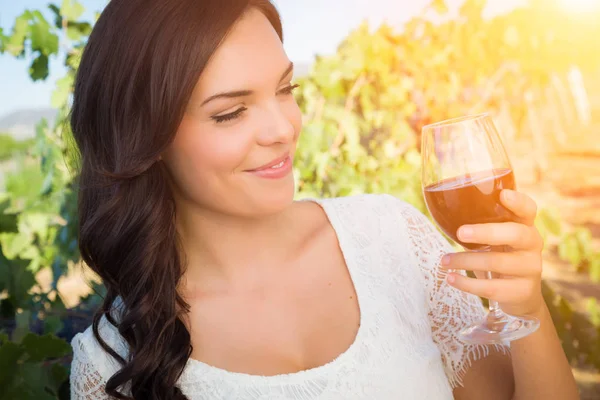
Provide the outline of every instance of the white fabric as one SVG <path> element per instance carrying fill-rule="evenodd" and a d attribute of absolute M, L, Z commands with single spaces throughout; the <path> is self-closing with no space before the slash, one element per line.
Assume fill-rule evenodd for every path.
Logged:
<path fill-rule="evenodd" d="M 295 373 L 272 376 L 261 376 L 229 372 L 192 359 L 188 362 L 177 384 L 190 400 L 363 400 L 414 399 L 433 400 L 452 399 L 452 388 L 461 383 L 461 379 L 472 361 L 489 354 L 486 346 L 467 346 L 456 336 L 462 328 L 480 319 L 485 314 L 480 301 L 476 296 L 467 295 L 447 285 L 444 272 L 438 268 L 440 257 L 454 250 L 426 218 L 412 206 L 389 195 L 361 195 L 350 197 L 314 201 L 322 206 L 334 228 L 356 290 L 361 313 L 361 323 L 354 343 L 336 359 L 323 366 Z M 90 328 L 73 339 L 74 356 L 71 379 L 72 399 L 108 399 L 103 390 L 104 383 L 119 369 L 119 364 L 100 348 Z M 122 356 L 128 352 L 115 327 L 103 319 L 99 331 L 104 340 Z"/>

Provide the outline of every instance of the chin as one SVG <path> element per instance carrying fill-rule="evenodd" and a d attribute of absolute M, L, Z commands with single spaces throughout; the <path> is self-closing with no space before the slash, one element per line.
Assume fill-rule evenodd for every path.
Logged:
<path fill-rule="evenodd" d="M 259 188 L 252 197 L 254 198 L 257 209 L 261 210 L 260 214 L 274 214 L 282 211 L 293 204 L 295 193 L 295 183 L 293 178 L 291 175 L 286 181 L 271 188 Z"/>

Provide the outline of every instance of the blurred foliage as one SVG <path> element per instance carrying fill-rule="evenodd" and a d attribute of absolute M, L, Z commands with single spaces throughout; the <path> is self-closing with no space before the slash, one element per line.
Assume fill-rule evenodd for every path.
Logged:
<path fill-rule="evenodd" d="M 600 283 L 600 251 L 595 251 L 592 242 L 592 235 L 590 229 L 579 227 L 573 231 L 564 234 L 558 247 L 560 259 L 568 262 L 578 271 L 584 270 L 589 272 L 591 280 L 596 283 Z"/>
<path fill-rule="evenodd" d="M 91 31 L 92 23 L 79 20 L 85 8 L 76 0 L 64 0 L 60 6 L 52 4 L 48 6 L 55 20 L 49 22 L 40 11 L 26 11 L 16 19 L 11 33 L 0 30 L 0 52 L 10 54 L 18 58 L 32 59 L 29 70 L 32 80 L 44 80 L 48 75 L 48 58 L 57 55 L 60 47 L 65 56 L 66 75 L 58 81 L 52 96 L 52 106 L 59 110 L 55 124 L 50 127 L 44 119 L 36 126 L 36 135 L 27 157 L 17 157 L 18 171 L 7 176 L 5 193 L 0 193 L 0 294 L 0 330 L 6 333 L 0 340 L 0 399 L 68 399 L 68 371 L 71 351 L 67 341 L 87 326 L 99 300 L 92 295 L 75 308 L 66 309 L 57 288 L 58 281 L 79 259 L 76 233 L 77 225 L 75 185 L 77 178 L 73 172 L 76 164 L 75 153 L 70 151 L 71 135 L 67 121 L 70 94 L 81 52 Z M 41 288 L 34 276 L 43 269 L 50 269 L 52 277 L 51 288 Z M 97 287 L 99 294 L 104 289 Z"/>
<path fill-rule="evenodd" d="M 555 292 L 547 283 L 543 282 L 542 291 L 566 354 L 569 359 L 578 365 L 590 365 L 600 372 L 600 305 L 596 298 L 589 298 L 585 310 L 578 310 L 566 299 Z M 590 277 L 593 282 L 598 282 L 598 267 L 597 262 L 599 253 L 592 250 L 590 230 L 580 227 L 568 231 L 560 220 L 558 210 L 541 209 L 535 224 L 545 240 L 551 237 L 559 238 L 557 248 L 560 259 L 569 262 L 578 273 L 585 267 L 589 268 Z"/>
<path fill-rule="evenodd" d="M 5 161 L 11 158 L 15 157 L 15 155 L 24 153 L 33 145 L 33 140 L 26 140 L 18 141 L 11 136 L 7 134 L 0 134 L 0 162 Z"/>
<path fill-rule="evenodd" d="M 53 335 L 49 334 L 43 335 L 37 335 L 33 333 L 27 333 L 22 339 L 17 342 L 10 341 L 7 334 L 0 334 L 0 384 L 3 390 L 0 394 L 0 400 L 27 399 L 34 399 L 38 400 L 55 399 L 59 397 L 67 398 L 69 389 L 66 384 L 68 376 L 68 368 L 59 361 L 71 352 L 69 344 Z"/>
<path fill-rule="evenodd" d="M 411 203 L 426 213 L 420 188 L 420 129 L 426 123 L 488 110 L 501 124 L 508 119 L 520 135 L 531 128 L 526 122 L 535 119 L 530 99 L 552 84 L 553 77 L 576 66 L 584 72 L 600 70 L 600 54 L 591 39 L 600 37 L 598 15 L 569 15 L 551 1 L 534 0 L 506 14 L 484 19 L 485 0 L 467 0 L 456 15 L 450 16 L 444 0 L 435 0 L 422 14 L 412 19 L 398 32 L 385 25 L 373 31 L 365 23 L 349 35 L 333 56 L 318 57 L 309 75 L 299 80 L 298 100 L 305 117 L 295 161 L 299 197 L 335 197 L 368 192 L 393 194 Z M 68 73 L 58 81 L 51 103 L 60 112 L 53 126 L 41 121 L 28 156 L 17 158 L 19 170 L 7 178 L 6 193 L 0 193 L 0 318 L 0 329 L 6 332 L 0 339 L 0 384 L 11 389 L 0 396 L 26 399 L 65 398 L 61 391 L 67 377 L 60 365 L 69 365 L 65 341 L 84 328 L 99 299 L 97 295 L 88 296 L 77 309 L 66 309 L 57 290 L 57 280 L 79 261 L 76 232 L 76 156 L 71 150 L 72 137 L 67 122 L 71 90 L 81 53 L 93 23 L 80 20 L 84 7 L 75 0 L 63 0 L 61 6 L 49 5 L 54 20 L 48 22 L 40 11 L 27 11 L 17 18 L 11 32 L 0 29 L 0 52 L 31 60 L 29 72 L 34 81 L 48 77 L 48 58 L 62 52 Z M 599 337 L 600 311 L 597 303 L 590 302 L 587 310 L 573 310 L 570 304 L 544 284 L 544 294 L 569 359 L 600 367 Z M 597 280 L 598 258 L 591 249 L 588 234 L 581 230 L 566 233 L 554 211 L 542 210 L 536 224 L 545 237 L 563 237 L 558 252 L 577 268 L 587 268 Z M 51 289 L 45 293 L 35 281 L 35 274 L 43 269 L 52 271 Z M 97 286 L 94 291 L 102 293 L 103 287 Z"/>

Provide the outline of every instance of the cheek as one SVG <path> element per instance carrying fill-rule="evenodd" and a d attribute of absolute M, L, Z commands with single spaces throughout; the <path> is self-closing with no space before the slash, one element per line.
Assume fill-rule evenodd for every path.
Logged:
<path fill-rule="evenodd" d="M 229 130 L 213 126 L 203 126 L 188 120 L 184 120 L 168 153 L 168 162 L 173 175 L 178 183 L 189 191 L 196 191 L 197 185 L 205 189 L 208 185 L 214 190 L 219 189 L 215 186 L 223 185 L 223 181 L 242 166 L 252 145 L 250 140 L 245 139 L 246 135 L 236 135 L 234 141 Z"/>

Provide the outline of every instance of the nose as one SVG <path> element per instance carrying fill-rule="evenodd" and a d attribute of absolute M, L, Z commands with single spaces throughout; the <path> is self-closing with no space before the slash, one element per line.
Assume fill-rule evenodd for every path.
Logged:
<path fill-rule="evenodd" d="M 286 105 L 276 101 L 274 101 L 266 108 L 263 114 L 264 121 L 258 135 L 258 143 L 262 146 L 268 146 L 279 143 L 286 144 L 292 142 L 295 136 L 295 130 L 290 113 L 286 113 Z"/>

